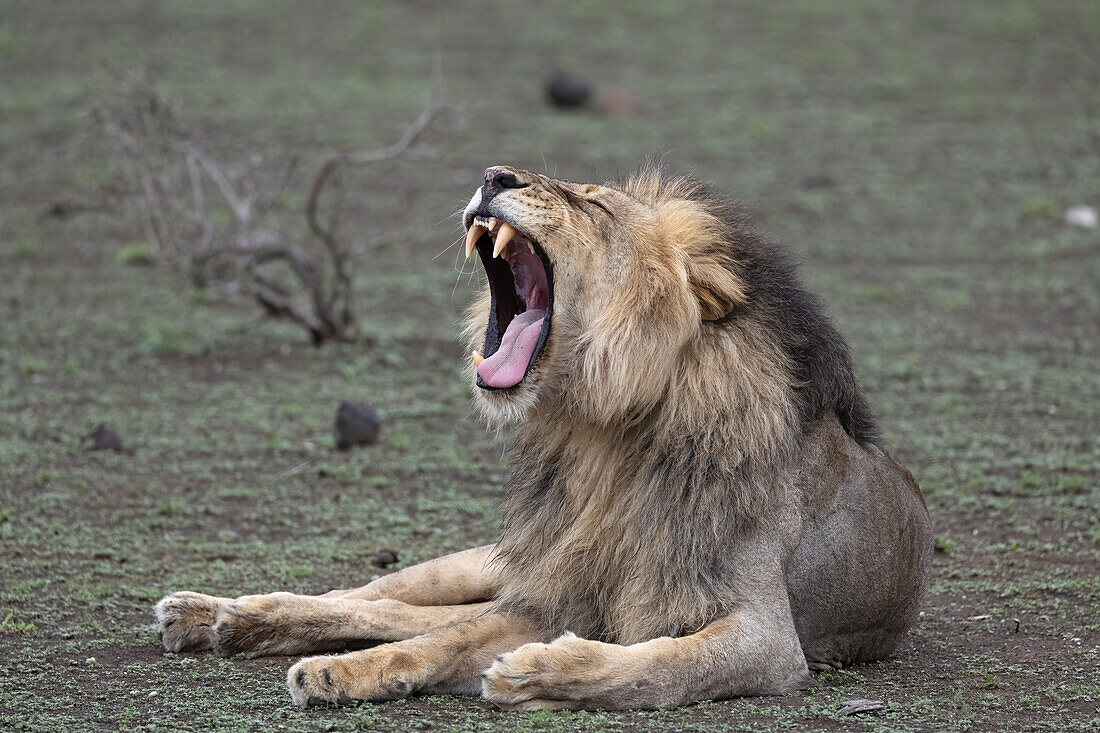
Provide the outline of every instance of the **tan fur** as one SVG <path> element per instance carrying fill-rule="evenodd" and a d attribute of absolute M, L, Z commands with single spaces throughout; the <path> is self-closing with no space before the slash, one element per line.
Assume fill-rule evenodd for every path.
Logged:
<path fill-rule="evenodd" d="M 301 660 L 287 675 L 295 703 L 390 699 L 418 692 L 481 693 L 503 707 L 525 709 L 656 707 L 736 695 L 777 694 L 806 685 L 808 669 L 882 658 L 894 648 L 916 618 L 925 589 L 932 542 L 927 512 L 912 476 L 876 446 L 850 434 L 853 380 L 845 402 L 808 414 L 803 390 L 815 387 L 779 337 L 784 325 L 756 302 L 751 234 L 717 207 L 696 182 L 648 169 L 618 187 L 566 183 L 514 168 L 491 168 L 467 215 L 481 205 L 540 245 L 553 265 L 553 316 L 545 350 L 520 384 L 503 391 L 476 390 L 476 404 L 490 424 L 516 423 L 504 530 L 499 543 L 409 568 L 359 589 L 313 598 L 281 594 L 227 599 L 176 593 L 157 604 L 158 621 L 166 649 L 252 653 L 299 653 L 367 640 L 395 641 L 362 652 Z M 491 304 L 486 292 L 471 306 L 465 331 L 473 349 L 480 348 Z M 503 173 L 522 184 L 491 192 L 491 182 Z M 848 381 L 846 351 L 828 362 Z"/>
<path fill-rule="evenodd" d="M 616 228 L 609 232 L 599 219 L 563 215 L 560 234 L 537 227 L 533 233 L 556 265 L 554 331 L 537 369 L 516 389 L 553 393 L 530 409 L 518 430 L 508 525 L 498 550 L 508 577 L 500 599 L 503 607 L 540 615 L 551 626 L 584 635 L 627 643 L 701 628 L 731 604 L 738 590 L 728 583 L 700 584 L 696 569 L 712 565 L 727 539 L 783 501 L 781 473 L 799 432 L 790 393 L 793 381 L 787 359 L 755 322 L 718 327 L 708 322 L 745 298 L 744 287 L 725 262 L 724 232 L 715 216 L 686 197 L 693 188 L 684 180 L 662 188 L 653 176 L 641 176 L 607 195 Z M 672 456 L 689 436 L 710 459 L 714 473 L 737 481 L 738 491 L 730 492 L 670 464 L 671 478 L 655 464 Z M 557 194 L 554 188 L 522 188 L 503 213 L 524 222 L 527 211 L 538 211 L 541 223 Z M 559 481 L 557 502 L 536 503 L 514 487 L 541 482 L 548 466 L 569 466 Z M 664 512 L 659 495 L 673 487 L 652 484 L 655 479 L 695 481 L 675 513 Z M 489 393 L 477 395 L 488 417 L 495 418 L 497 405 L 513 397 Z M 485 325 L 488 305 L 481 301 L 470 322 Z M 575 238 L 597 244 L 575 254 Z M 534 513 L 533 508 L 550 506 L 548 517 Z M 578 256 L 583 262 L 577 269 L 568 264 Z M 533 377 L 547 383 L 528 387 Z"/>
<path fill-rule="evenodd" d="M 155 608 L 158 631 L 166 650 L 174 652 L 213 650 L 222 655 L 242 653 L 248 656 L 303 653 L 342 648 L 361 641 L 392 641 L 410 638 L 436 628 L 482 616 L 491 604 L 485 603 L 499 591 L 499 574 L 486 566 L 492 549 L 491 545 L 449 555 L 382 577 L 362 588 L 332 591 L 316 598 L 282 592 L 229 599 L 189 592 L 177 592 L 164 597 Z"/>

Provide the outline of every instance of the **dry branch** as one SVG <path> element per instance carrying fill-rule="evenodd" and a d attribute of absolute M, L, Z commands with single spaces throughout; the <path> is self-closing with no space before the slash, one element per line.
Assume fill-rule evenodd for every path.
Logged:
<path fill-rule="evenodd" d="M 250 295 L 271 316 L 292 320 L 307 329 L 315 345 L 329 340 L 348 341 L 358 336 L 350 261 L 353 249 L 338 235 L 343 191 L 337 174 L 341 166 L 381 162 L 404 156 L 445 107 L 431 101 L 394 144 L 373 150 L 330 153 L 324 158 L 312 180 L 304 210 L 309 236 L 300 242 L 291 237 L 280 204 L 295 175 L 296 161 L 265 167 L 261 155 L 247 155 L 248 165 L 228 165 L 201 142 L 198 134 L 180 123 L 171 105 L 148 83 L 129 76 L 115 104 L 99 106 L 93 114 L 122 163 L 124 175 L 138 191 L 141 213 L 157 256 L 176 263 L 197 286 Z M 330 190 L 335 196 L 326 216 L 322 216 L 322 200 Z"/>

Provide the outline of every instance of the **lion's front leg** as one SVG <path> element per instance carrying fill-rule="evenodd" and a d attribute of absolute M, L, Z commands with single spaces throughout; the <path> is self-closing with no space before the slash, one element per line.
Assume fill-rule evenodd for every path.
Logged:
<path fill-rule="evenodd" d="M 787 608 L 786 622 L 769 609 L 741 609 L 709 625 L 696 634 L 679 638 L 664 637 L 628 646 L 591 641 L 566 634 L 549 643 L 527 644 L 499 658 L 485 674 L 483 690 L 485 697 L 506 709 L 615 709 L 654 708 L 686 704 L 695 701 L 747 695 L 779 694 L 806 686 L 810 676 Z"/>
<path fill-rule="evenodd" d="M 377 701 L 403 698 L 415 692 L 472 695 L 480 693 L 482 673 L 498 655 L 530 642 L 548 639 L 549 635 L 529 619 L 510 614 L 490 612 L 481 617 L 404 641 L 382 645 L 367 650 L 334 656 L 313 657 L 301 660 L 288 671 L 287 682 L 293 701 L 300 706 L 330 703 L 343 703 L 356 700 Z"/>

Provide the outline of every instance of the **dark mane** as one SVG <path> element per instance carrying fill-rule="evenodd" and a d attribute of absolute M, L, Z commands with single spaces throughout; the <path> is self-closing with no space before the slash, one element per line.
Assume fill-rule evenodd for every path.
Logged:
<path fill-rule="evenodd" d="M 862 394 L 852 366 L 848 345 L 830 321 L 819 298 L 805 289 L 800 283 L 795 266 L 785 251 L 756 234 L 748 224 L 744 213 L 725 197 L 718 194 L 705 185 L 699 185 L 699 200 L 723 221 L 728 231 L 727 239 L 738 275 L 747 286 L 748 302 L 726 318 L 751 317 L 761 320 L 776 335 L 795 366 L 795 376 L 804 385 L 795 391 L 804 427 L 823 415 L 834 412 L 849 435 L 862 444 L 876 443 L 879 437 L 872 412 Z"/>

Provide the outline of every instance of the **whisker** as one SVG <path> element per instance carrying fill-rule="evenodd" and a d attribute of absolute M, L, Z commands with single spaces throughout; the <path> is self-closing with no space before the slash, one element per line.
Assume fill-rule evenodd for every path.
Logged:
<path fill-rule="evenodd" d="M 432 262 L 442 255 L 452 248 L 459 244 L 464 238 L 461 237 L 451 244 L 447 246 L 433 257 Z"/>
<path fill-rule="evenodd" d="M 438 253 L 432 259 L 433 261 L 453 247 L 463 241 L 464 238 L 461 234 L 458 239 L 450 245 L 446 247 Z M 447 220 L 461 215 L 465 209 L 463 207 L 437 222 L 434 226 L 438 226 Z M 461 222 L 458 228 L 457 226 L 456 229 L 461 228 Z"/>

